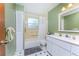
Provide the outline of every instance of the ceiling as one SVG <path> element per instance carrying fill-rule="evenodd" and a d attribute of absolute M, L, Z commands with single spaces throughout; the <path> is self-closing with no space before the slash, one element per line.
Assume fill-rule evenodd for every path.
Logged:
<path fill-rule="evenodd" d="M 59 4 L 56 3 L 27 3 L 22 5 L 24 5 L 24 10 L 25 12 L 37 14 L 42 15 L 46 15 L 48 12 L 50 10 L 56 6 L 57 5 Z"/>

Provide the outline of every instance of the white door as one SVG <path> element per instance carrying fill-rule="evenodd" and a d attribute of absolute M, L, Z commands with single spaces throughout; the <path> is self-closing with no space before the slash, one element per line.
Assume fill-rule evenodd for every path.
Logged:
<path fill-rule="evenodd" d="M 45 39 L 47 32 L 47 18 L 45 17 L 40 16 L 39 19 L 39 31 L 38 36 L 39 34 L 38 38 L 41 39 Z"/>

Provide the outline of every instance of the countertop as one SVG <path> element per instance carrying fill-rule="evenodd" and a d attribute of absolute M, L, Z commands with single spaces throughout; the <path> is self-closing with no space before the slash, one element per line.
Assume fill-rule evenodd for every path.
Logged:
<path fill-rule="evenodd" d="M 74 44 L 79 46 L 79 39 L 75 39 L 75 40 L 71 38 L 59 36 L 53 35 L 47 35 L 47 37 L 49 37 L 56 38 L 56 39 L 64 41 L 69 43 Z"/>

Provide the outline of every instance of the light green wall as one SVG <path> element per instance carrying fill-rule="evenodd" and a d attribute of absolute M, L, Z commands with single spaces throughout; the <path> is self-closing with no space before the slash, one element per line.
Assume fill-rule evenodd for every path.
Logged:
<path fill-rule="evenodd" d="M 24 6 L 19 4 L 18 2 L 16 5 L 16 10 L 23 11 L 24 11 Z"/>
<path fill-rule="evenodd" d="M 79 13 L 75 13 L 67 16 L 64 16 L 64 26 L 66 30 L 73 30 L 71 29 L 78 28 L 79 30 Z"/>
<path fill-rule="evenodd" d="M 57 32 L 62 33 L 68 33 L 66 32 L 59 32 L 58 29 L 58 15 L 61 11 L 62 7 L 67 5 L 67 3 L 62 3 L 60 4 L 53 9 L 48 12 L 48 32 L 51 33 Z M 69 33 L 70 33 L 70 32 L 69 31 Z M 72 32 L 71 33 L 72 35 Z M 79 34 L 79 33 L 78 32 L 78 34 Z"/>
<path fill-rule="evenodd" d="M 15 28 L 16 30 L 16 17 L 15 8 L 15 4 L 11 4 L 7 3 L 5 5 L 5 26 L 6 28 L 11 26 Z M 6 55 L 11 56 L 12 54 L 13 56 L 16 50 L 16 38 L 15 36 L 14 40 L 13 40 L 6 45 Z"/>
<path fill-rule="evenodd" d="M 59 5 L 50 11 L 48 13 L 48 32 L 54 33 L 52 32 L 58 32 L 58 15 L 61 11 L 61 7 L 62 9 L 63 4 L 59 4 Z"/>

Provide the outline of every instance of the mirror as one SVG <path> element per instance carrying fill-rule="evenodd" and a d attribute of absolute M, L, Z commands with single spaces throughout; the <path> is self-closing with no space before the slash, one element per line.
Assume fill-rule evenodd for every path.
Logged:
<path fill-rule="evenodd" d="M 64 16 L 64 29 L 67 30 L 79 30 L 79 12 L 77 13 L 75 13 L 70 15 Z"/>
<path fill-rule="evenodd" d="M 71 9 L 70 9 L 60 13 L 59 16 L 59 20 L 58 23 L 59 21 L 58 28 L 59 26 L 58 30 L 60 31 L 71 32 L 79 32 L 79 6 L 76 7 Z"/>

